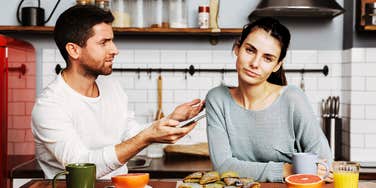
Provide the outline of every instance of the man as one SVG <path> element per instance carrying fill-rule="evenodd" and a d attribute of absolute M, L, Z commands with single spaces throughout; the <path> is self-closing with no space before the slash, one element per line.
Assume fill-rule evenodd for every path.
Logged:
<path fill-rule="evenodd" d="M 142 131 L 136 130 L 139 128 L 127 106 L 128 98 L 119 85 L 107 78 L 97 76 L 112 74 L 112 62 L 118 51 L 113 41 L 113 33 L 111 24 L 114 19 L 111 13 L 92 6 L 74 6 L 61 14 L 56 23 L 54 34 L 55 41 L 67 65 L 54 81 L 46 87 L 34 106 L 32 114 L 32 129 L 36 146 L 36 157 L 47 178 L 50 179 L 66 165 L 70 163 L 95 163 L 97 168 L 97 178 L 109 178 L 116 174 L 127 173 L 127 168 L 125 164 L 130 158 L 152 143 L 174 143 L 194 128 L 195 123 L 183 128 L 176 128 L 180 121 L 186 120 L 198 114 L 203 109 L 203 102 L 198 99 L 178 106 L 170 115 L 160 121 L 156 121 Z"/>

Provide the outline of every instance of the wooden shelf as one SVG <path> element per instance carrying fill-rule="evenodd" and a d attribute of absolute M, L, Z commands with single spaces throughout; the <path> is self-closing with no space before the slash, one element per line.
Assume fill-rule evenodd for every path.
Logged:
<path fill-rule="evenodd" d="M 210 29 L 188 28 L 117 28 L 115 27 L 113 28 L 115 35 L 178 35 L 201 36 L 240 36 L 242 29 L 240 28 L 231 28 L 221 29 L 217 32 L 215 32 Z M 48 26 L 0 26 L 0 33 L 31 33 L 48 34 L 52 34 L 54 27 Z"/>
<path fill-rule="evenodd" d="M 363 30 L 368 31 L 376 31 L 376 25 L 367 25 L 363 27 Z"/>

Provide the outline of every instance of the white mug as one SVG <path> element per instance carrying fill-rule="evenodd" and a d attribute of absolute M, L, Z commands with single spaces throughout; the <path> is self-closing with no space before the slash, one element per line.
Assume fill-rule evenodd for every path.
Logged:
<path fill-rule="evenodd" d="M 317 175 L 317 165 L 320 164 L 326 167 L 326 173 L 323 178 L 326 178 L 329 174 L 329 168 L 327 164 L 323 162 L 319 161 L 318 155 L 311 153 L 294 153 L 292 158 L 292 162 L 295 175 L 296 174 L 312 174 Z"/>

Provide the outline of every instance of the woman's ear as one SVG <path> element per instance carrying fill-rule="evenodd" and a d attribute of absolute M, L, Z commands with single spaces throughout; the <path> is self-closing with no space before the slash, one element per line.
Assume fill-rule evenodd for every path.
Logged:
<path fill-rule="evenodd" d="M 273 68 L 273 72 L 277 72 L 281 67 L 283 63 L 283 61 L 282 61 L 278 62 L 278 64 Z"/>
<path fill-rule="evenodd" d="M 81 47 L 78 45 L 74 43 L 68 42 L 70 43 L 67 43 L 65 47 L 67 52 L 70 57 L 70 58 L 74 59 L 78 59 L 81 53 Z"/>
<path fill-rule="evenodd" d="M 233 49 L 235 56 L 238 56 L 240 48 L 240 45 L 239 44 L 235 44 Z"/>

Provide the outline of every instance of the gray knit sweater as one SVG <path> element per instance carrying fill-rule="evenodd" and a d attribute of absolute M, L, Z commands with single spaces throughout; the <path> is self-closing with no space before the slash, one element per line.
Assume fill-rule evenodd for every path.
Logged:
<path fill-rule="evenodd" d="M 283 88 L 279 97 L 268 107 L 262 110 L 248 110 L 237 104 L 232 97 L 227 87 L 223 86 L 219 86 L 210 90 L 206 98 L 207 128 L 208 140 L 211 160 L 215 170 L 221 172 L 229 170 L 237 171 L 242 176 L 252 177 L 259 181 L 279 182 L 283 180 L 283 163 L 291 163 L 292 153 L 297 152 L 310 152 L 318 154 L 322 158 L 331 161 L 331 152 L 327 140 L 320 127 L 316 117 L 304 93 L 298 88 L 294 86 L 287 86 Z"/>

